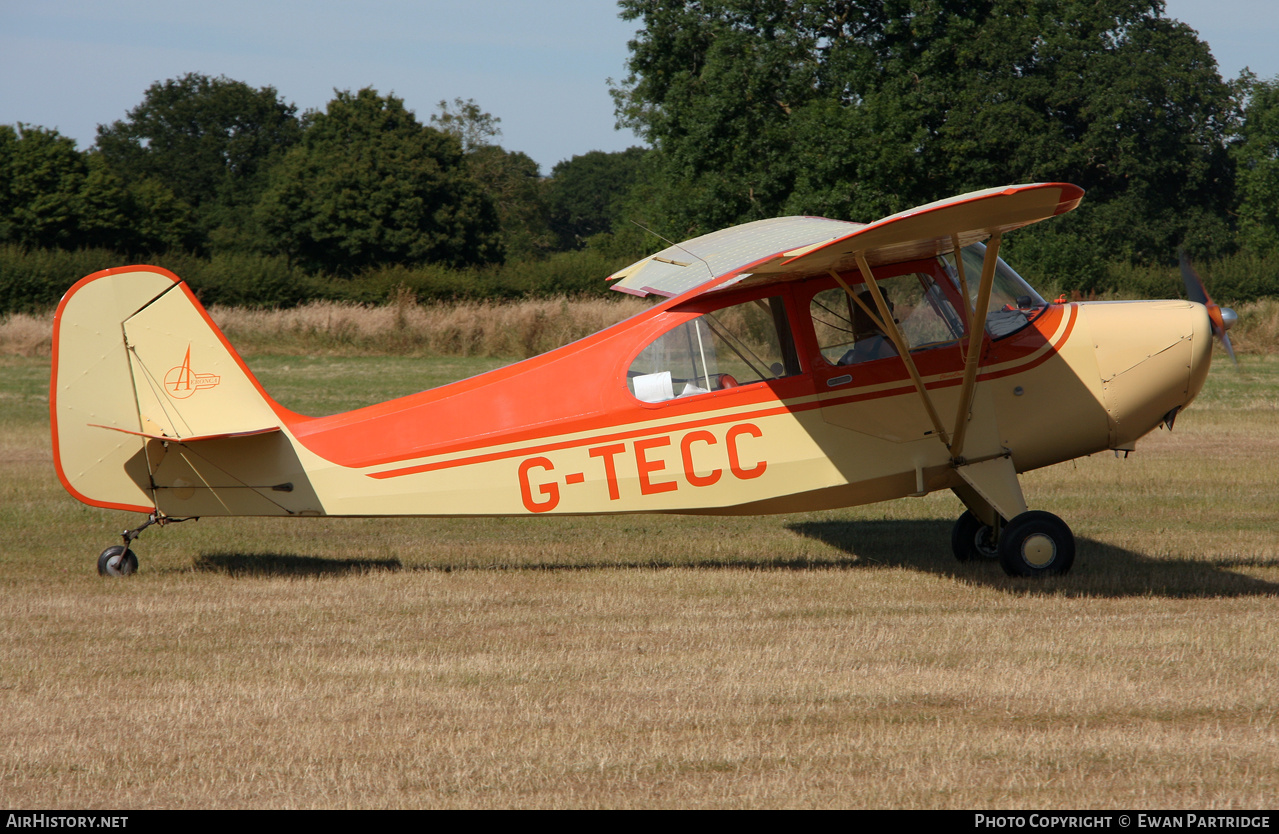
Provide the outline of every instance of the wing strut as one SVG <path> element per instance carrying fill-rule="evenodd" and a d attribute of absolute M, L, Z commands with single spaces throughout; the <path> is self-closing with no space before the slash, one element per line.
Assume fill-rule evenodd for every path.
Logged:
<path fill-rule="evenodd" d="M 969 293 L 966 278 L 966 274 L 961 255 L 961 244 L 957 234 L 951 234 L 952 250 L 955 258 L 957 275 L 959 281 L 961 298 L 965 301 L 961 308 L 963 316 L 963 322 L 965 326 L 970 326 L 972 312 L 968 306 Z"/>
<path fill-rule="evenodd" d="M 996 264 L 1001 241 L 1001 233 L 995 230 L 987 244 L 978 290 L 976 307 L 969 316 L 969 336 L 964 375 L 955 420 L 955 434 L 953 442 L 947 444 L 954 460 L 961 461 L 968 421 L 968 414 L 974 396 L 978 366 Z M 954 251 L 955 262 L 963 291 L 963 304 L 967 307 L 969 297 L 967 293 L 962 262 L 962 251 L 956 247 Z"/>

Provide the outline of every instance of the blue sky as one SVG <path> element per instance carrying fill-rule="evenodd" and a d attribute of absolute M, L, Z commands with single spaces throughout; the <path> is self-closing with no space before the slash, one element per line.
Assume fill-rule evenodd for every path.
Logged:
<path fill-rule="evenodd" d="M 557 161 L 593 150 L 618 151 L 638 142 L 629 131 L 617 131 L 606 79 L 624 77 L 628 42 L 637 27 L 618 18 L 615 4 L 606 0 L 365 0 L 359 2 L 275 0 L 184 1 L 0 0 L 0 124 L 22 122 L 56 128 L 86 147 L 93 143 L 97 124 L 114 121 L 138 104 L 150 83 L 192 72 L 227 76 L 257 87 L 271 85 L 301 110 L 324 107 L 336 89 L 374 88 L 399 95 L 424 123 L 442 99 L 471 98 L 502 121 L 501 145 L 533 156 L 546 174 Z M 1273 0 L 1167 0 L 1168 14 L 1193 26 L 1210 45 L 1225 77 L 1232 78 L 1247 64 L 1262 78 L 1279 76 L 1279 5 Z"/>

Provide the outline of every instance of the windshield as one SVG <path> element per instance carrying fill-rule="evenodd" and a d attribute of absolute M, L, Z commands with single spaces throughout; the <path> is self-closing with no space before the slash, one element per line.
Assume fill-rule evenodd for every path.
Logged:
<path fill-rule="evenodd" d="M 1046 309 L 1047 303 L 1010 267 L 1002 259 L 998 258 L 987 313 L 986 330 L 994 340 L 1017 332 Z M 986 251 L 986 244 L 976 243 L 962 249 L 963 264 L 970 304 L 976 303 L 982 266 Z M 947 253 L 938 259 L 945 268 L 955 286 L 960 287 L 953 253 Z"/>

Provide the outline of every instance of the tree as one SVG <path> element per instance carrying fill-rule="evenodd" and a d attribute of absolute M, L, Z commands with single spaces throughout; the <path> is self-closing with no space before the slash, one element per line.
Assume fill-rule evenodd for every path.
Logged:
<path fill-rule="evenodd" d="M 1240 236 L 1247 247 L 1261 254 L 1279 254 L 1279 76 L 1269 81 L 1249 80 L 1248 101 L 1244 111 L 1239 143 L 1233 150 L 1238 166 L 1238 184 Z"/>
<path fill-rule="evenodd" d="M 457 138 L 420 124 L 401 99 L 366 88 L 356 93 L 340 91 L 323 112 L 308 114 L 302 139 L 272 171 L 270 184 L 254 212 L 276 248 L 308 268 L 350 272 L 383 263 L 411 264 L 437 262 L 455 267 L 501 260 L 500 227 L 492 204 L 471 179 Z"/>
<path fill-rule="evenodd" d="M 497 145 L 483 145 L 475 148 L 466 154 L 467 168 L 474 181 L 495 206 L 502 231 L 503 247 L 508 258 L 541 257 L 554 249 L 555 237 L 548 225 L 543 183 L 538 164 L 524 152 L 508 151 Z"/>
<path fill-rule="evenodd" d="M 580 248 L 589 237 L 613 230 L 616 223 L 623 220 L 623 208 L 631 191 L 639 181 L 642 161 L 646 151 L 638 146 L 625 151 L 609 153 L 593 151 L 559 162 L 552 170 L 547 197 L 551 227 L 558 236 L 561 249 Z"/>
<path fill-rule="evenodd" d="M 660 198 L 669 233 L 684 234 L 778 214 L 812 213 L 867 220 L 954 193 L 1011 182 L 1065 179 L 1090 191 L 1076 227 L 1080 236 L 1122 258 L 1166 259 L 1191 228 L 1225 215 L 1232 183 L 1225 143 L 1235 103 L 1206 46 L 1186 25 L 1164 18 L 1158 0 L 782 0 L 622 0 L 623 17 L 645 24 L 631 47 L 628 78 L 614 90 L 620 122 L 641 132 L 658 152 L 666 185 Z"/>
<path fill-rule="evenodd" d="M 98 154 L 78 152 L 74 141 L 53 130 L 19 124 L 0 126 L 0 240 L 32 247 L 74 249 L 98 246 L 133 255 L 163 251 L 190 243 L 191 211 L 162 184 L 150 177 L 126 182 L 112 172 Z"/>
<path fill-rule="evenodd" d="M 223 248 L 239 246 L 254 233 L 242 226 L 265 185 L 268 170 L 301 136 L 295 106 L 282 101 L 273 87 L 254 88 L 239 80 L 189 73 L 178 78 L 152 84 L 141 103 L 127 114 L 126 119 L 99 126 L 96 147 L 110 168 L 127 181 L 145 177 L 155 178 L 196 211 L 202 231 Z"/>
<path fill-rule="evenodd" d="M 451 106 L 446 100 L 441 100 L 438 105 L 441 113 L 430 116 L 430 122 L 435 128 L 458 139 L 464 151 L 468 153 L 493 144 L 492 140 L 500 136 L 502 132 L 498 125 L 502 120 L 482 110 L 474 99 L 455 98 Z"/>
<path fill-rule="evenodd" d="M 80 196 L 85 184 L 87 166 L 73 139 L 60 135 L 57 131 L 19 123 L 15 126 L 0 125 L 0 239 L 34 247 L 57 248 L 74 247 L 81 222 Z"/>
<path fill-rule="evenodd" d="M 515 258 L 534 257 L 546 254 L 553 247 L 553 237 L 548 228 L 539 166 L 532 158 L 522 152 L 506 150 L 493 141 L 501 135 L 500 118 L 483 111 L 473 99 L 455 98 L 452 105 L 442 99 L 439 103 L 440 113 L 430 116 L 431 124 L 439 130 L 456 138 L 462 144 L 468 169 L 476 183 L 494 204 L 502 231 L 503 247 L 507 255 Z"/>

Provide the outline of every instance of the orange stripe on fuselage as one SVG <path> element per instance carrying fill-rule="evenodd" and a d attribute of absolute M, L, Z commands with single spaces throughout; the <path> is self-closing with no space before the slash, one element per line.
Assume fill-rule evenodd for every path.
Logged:
<path fill-rule="evenodd" d="M 668 434 L 672 432 L 757 419 L 784 413 L 797 413 L 821 406 L 817 401 L 794 405 L 780 404 L 774 408 L 743 412 L 732 412 L 690 421 L 666 424 L 545 444 L 539 446 L 523 447 L 450 460 L 418 465 L 368 474 L 374 478 L 389 478 L 515 457 L 540 454 L 548 452 L 646 436 Z"/>
<path fill-rule="evenodd" d="M 1078 312 L 1074 304 L 1063 309 L 1067 318 L 1064 329 L 1058 326 L 1059 333 L 1056 340 L 1025 350 L 1023 358 L 1028 360 L 1012 367 L 978 373 L 977 381 L 986 381 L 1032 370 L 1057 353 L 1061 345 L 1068 340 L 1078 319 Z M 906 384 L 890 388 L 854 393 L 840 397 L 828 397 L 821 402 L 825 407 L 877 399 L 890 396 L 899 396 L 915 392 L 914 385 L 905 380 Z M 930 390 L 942 389 L 962 384 L 962 375 L 952 371 L 953 376 L 925 382 L 925 389 Z M 1003 360 L 996 364 L 1005 365 L 1017 358 Z"/>

